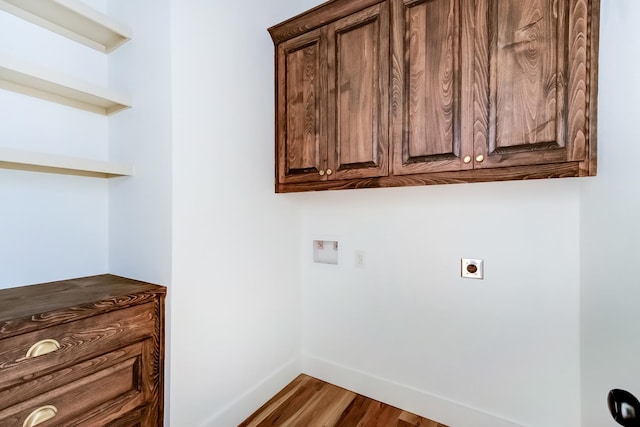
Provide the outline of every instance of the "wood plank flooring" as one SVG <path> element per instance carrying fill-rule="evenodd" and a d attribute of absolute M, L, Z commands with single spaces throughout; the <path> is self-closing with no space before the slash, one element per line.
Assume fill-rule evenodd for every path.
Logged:
<path fill-rule="evenodd" d="M 366 397 L 306 375 L 302 374 L 293 381 L 242 423 L 237 427 L 265 427 L 269 426 L 288 427 L 447 427 L 447 426 Z"/>

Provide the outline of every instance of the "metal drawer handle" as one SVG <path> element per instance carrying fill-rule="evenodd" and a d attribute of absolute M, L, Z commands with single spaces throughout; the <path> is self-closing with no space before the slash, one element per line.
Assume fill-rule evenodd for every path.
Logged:
<path fill-rule="evenodd" d="M 31 358 L 40 356 L 49 353 L 53 352 L 61 348 L 61 346 L 56 340 L 50 339 L 46 339 L 32 345 L 29 349 L 26 355 L 26 358 Z"/>
<path fill-rule="evenodd" d="M 34 427 L 49 420 L 53 418 L 57 415 L 57 408 L 52 405 L 48 405 L 39 408 L 33 411 L 25 420 L 22 427 Z"/>

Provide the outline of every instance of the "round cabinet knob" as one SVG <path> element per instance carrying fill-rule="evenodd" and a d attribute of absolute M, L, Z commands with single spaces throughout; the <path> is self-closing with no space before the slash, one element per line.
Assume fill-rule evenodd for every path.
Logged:
<path fill-rule="evenodd" d="M 484 161 L 484 156 L 481 154 L 476 157 L 476 161 L 480 163 Z"/>
<path fill-rule="evenodd" d="M 471 156 L 467 156 L 465 157 L 464 157 L 463 161 L 465 164 L 469 164 L 471 161 Z"/>
<path fill-rule="evenodd" d="M 328 175 L 332 175 L 333 172 L 332 169 L 327 169 L 326 174 Z"/>
<path fill-rule="evenodd" d="M 324 176 L 325 175 L 325 171 L 324 170 L 320 170 L 319 173 L 320 176 Z"/>

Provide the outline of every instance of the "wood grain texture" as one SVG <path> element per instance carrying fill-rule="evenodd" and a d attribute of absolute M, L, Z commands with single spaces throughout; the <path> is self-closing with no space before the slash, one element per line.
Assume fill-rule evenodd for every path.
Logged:
<path fill-rule="evenodd" d="M 486 160 L 475 164 L 475 168 L 487 168 L 564 162 L 568 161 L 566 146 L 566 60 L 568 53 L 565 31 L 567 24 L 566 2 L 557 2 L 553 0 L 538 0 L 526 3 L 515 1 L 482 0 L 479 4 L 477 18 L 476 45 L 486 58 L 476 57 L 476 77 L 475 84 L 477 122 L 486 122 L 477 127 L 486 133 L 476 133 L 475 144 L 475 156 L 482 155 Z"/>
<path fill-rule="evenodd" d="M 436 155 L 451 154 L 455 153 L 454 127 L 455 109 L 458 105 L 456 93 L 459 89 L 460 81 L 456 79 L 459 48 L 456 43 L 459 39 L 459 5 L 453 0 L 412 2 L 406 10 L 406 28 L 405 42 L 408 48 L 406 69 L 408 86 L 406 90 L 405 101 L 407 105 L 407 126 L 409 137 L 406 154 L 409 159 Z"/>
<path fill-rule="evenodd" d="M 588 19 L 588 44 L 589 48 L 588 53 L 587 68 L 588 108 L 586 112 L 588 125 L 587 138 L 587 143 L 588 149 L 587 156 L 587 160 L 580 163 L 580 176 L 595 176 L 597 173 L 597 149 L 598 143 L 597 139 L 598 101 L 598 84 L 599 64 L 598 60 L 599 48 L 600 6 L 600 0 L 593 0 L 589 2 Z"/>
<path fill-rule="evenodd" d="M 473 165 L 462 162 L 461 154 L 471 155 L 472 142 L 462 121 L 462 114 L 466 113 L 465 106 L 470 104 L 470 97 L 464 88 L 470 86 L 471 67 L 463 53 L 468 51 L 472 34 L 472 23 L 467 19 L 463 20 L 464 12 L 468 10 L 465 0 L 393 0 L 392 65 L 392 119 L 393 175 L 470 169 Z"/>
<path fill-rule="evenodd" d="M 320 50 L 318 40 L 299 49 L 287 51 L 286 58 L 287 80 L 286 84 L 287 94 L 287 166 L 289 170 L 316 168 L 319 155 L 319 134 L 318 130 L 320 115 L 318 109 L 318 102 L 320 95 L 317 86 L 319 66 Z"/>
<path fill-rule="evenodd" d="M 49 374 L 63 367 L 69 366 L 80 360 L 98 355 L 106 348 L 116 348 L 120 343 L 138 341 L 154 332 L 154 314 L 150 309 L 151 304 L 146 304 L 100 315 L 8 338 L 2 340 L 0 350 L 0 389 L 22 383 L 25 372 L 36 372 L 40 375 Z M 61 347 L 56 351 L 43 357 L 25 358 L 28 350 L 32 345 L 46 339 L 54 339 L 58 341 Z"/>
<path fill-rule="evenodd" d="M 371 148 L 376 146 L 378 126 L 375 122 L 378 115 L 374 113 L 377 108 L 376 88 L 378 84 L 376 76 L 379 71 L 377 66 L 376 53 L 380 47 L 376 44 L 379 20 L 339 30 L 336 35 L 337 60 L 335 85 L 336 93 L 335 107 L 337 120 L 336 127 L 336 133 L 337 153 L 344 164 L 365 163 L 372 160 L 376 161 L 377 149 L 372 152 Z"/>
<path fill-rule="evenodd" d="M 5 387 L 4 385 L 0 387 L 0 408 L 6 408 L 17 404 L 24 400 L 24 396 L 30 393 L 35 389 L 42 393 L 56 389 L 70 382 L 74 382 L 95 372 L 100 371 L 127 360 L 133 359 L 142 353 L 142 344 L 138 343 L 133 345 L 125 347 L 67 367 L 53 371 L 47 374 L 35 376 L 33 379 L 24 379 L 16 385 L 12 387 Z"/>
<path fill-rule="evenodd" d="M 364 9 L 371 6 L 384 2 L 386 0 L 330 0 L 305 12 L 295 16 L 283 22 L 273 26 L 268 29 L 273 41 L 276 45 L 280 42 L 294 38 L 311 30 L 319 28 L 346 16 Z"/>
<path fill-rule="evenodd" d="M 438 172 L 434 173 L 398 175 L 377 178 L 327 181 L 315 183 L 303 183 L 291 185 L 279 185 L 280 192 L 293 192 L 377 188 L 468 183 L 557 178 L 567 178 L 580 176 L 580 166 L 578 162 L 571 163 L 557 163 L 529 166 L 506 167 L 491 169 L 479 169 L 463 171 Z"/>
<path fill-rule="evenodd" d="M 307 30 L 326 31 L 328 74 L 326 97 L 329 119 L 321 122 L 320 133 L 326 136 L 327 158 L 318 162 L 318 173 L 276 179 L 276 192 L 315 191 L 330 189 L 362 188 L 566 177 L 595 175 L 597 168 L 597 73 L 600 0 L 427 0 L 344 1 L 333 0 L 270 29 L 276 46 L 286 43 L 292 35 L 305 34 Z M 380 68 L 388 67 L 388 87 L 380 77 L 377 93 L 368 89 L 377 64 L 372 60 L 376 29 L 366 20 L 352 32 L 340 33 L 339 23 L 357 21 L 356 16 L 369 8 L 382 10 L 389 5 L 389 61 L 379 60 Z M 389 112 L 380 114 L 380 123 L 388 116 L 388 134 L 382 127 L 373 125 L 376 118 L 374 109 L 368 110 L 366 106 L 378 105 L 384 109 L 384 101 Z M 285 120 L 286 108 L 278 97 L 277 124 Z M 364 144 L 371 139 L 378 140 L 378 158 L 372 144 Z M 371 167 L 388 161 L 388 169 Z"/>
<path fill-rule="evenodd" d="M 152 284 L 112 275 L 100 275 L 7 289 L 0 291 L 0 339 L 22 333 L 76 320 L 117 309 L 143 304 L 153 301 L 157 296 L 166 294 L 166 288 Z"/>
<path fill-rule="evenodd" d="M 387 2 L 375 2 L 370 6 L 334 21 L 284 41 L 276 45 L 276 74 L 277 78 L 276 101 L 276 160 L 277 182 L 290 184 L 388 175 L 389 106 L 388 86 L 389 72 L 389 6 Z M 331 9 L 343 3 L 331 2 Z M 369 2 L 353 2 L 362 6 Z M 313 13 L 322 13 L 323 7 Z"/>
<path fill-rule="evenodd" d="M 0 335 L 0 426 L 22 425 L 23 420 L 35 409 L 44 405 L 55 405 L 59 413 L 48 425 L 74 426 L 118 424 L 120 418 L 124 425 L 162 426 L 164 405 L 164 301 L 167 288 L 111 275 L 101 275 L 92 277 L 0 290 L 0 307 L 5 307 L 17 317 L 11 318 L 3 311 Z M 37 357 L 25 358 L 28 347 L 44 339 L 55 339 L 60 346 L 57 350 Z"/>
<path fill-rule="evenodd" d="M 596 140 L 597 136 L 596 122 L 597 116 L 597 85 L 600 0 L 569 0 L 569 41 L 571 45 L 570 57 L 568 65 L 569 70 L 568 85 L 568 115 L 567 119 L 569 150 L 569 157 L 574 160 L 581 160 L 581 175 L 595 175 L 597 168 Z"/>
<path fill-rule="evenodd" d="M 242 423 L 238 427 L 294 426 L 315 427 L 348 427 L 352 426 L 389 427 L 395 426 L 402 427 L 447 427 L 436 422 L 385 404 L 303 374 L 293 381 Z"/>
<path fill-rule="evenodd" d="M 476 23 L 476 46 L 474 88 L 475 131 L 474 136 L 475 156 L 483 155 L 484 161 L 475 163 L 475 168 L 488 168 L 581 161 L 579 176 L 591 175 L 589 164 L 596 162 L 595 143 L 593 153 L 585 136 L 590 126 L 587 120 L 588 96 L 587 86 L 593 76 L 591 59 L 587 54 L 587 45 L 591 42 L 594 30 L 587 25 L 592 11 L 587 3 L 595 5 L 598 1 L 580 0 L 561 2 L 554 0 L 537 0 L 529 2 L 492 0 L 479 0 L 477 4 Z"/>
<path fill-rule="evenodd" d="M 277 120 L 276 124 L 277 134 L 277 167 L 279 180 L 283 182 L 296 182 L 320 179 L 319 171 L 325 168 L 327 153 L 326 118 L 327 114 L 326 69 L 326 30 L 316 30 L 283 43 L 278 47 L 277 62 L 277 77 L 278 81 L 277 100 Z"/>
<path fill-rule="evenodd" d="M 109 422 L 104 426 L 108 427 L 143 427 L 139 420 L 146 419 L 148 413 L 150 409 L 149 407 L 142 407 L 135 410 L 128 412 L 123 416 L 113 421 Z"/>
<path fill-rule="evenodd" d="M 389 37 L 389 10 L 388 3 L 380 3 L 328 25 L 329 44 L 327 61 L 329 78 L 328 141 L 329 154 L 327 168 L 333 172 L 326 177 L 330 180 L 336 179 L 361 178 L 386 175 L 388 171 L 388 134 L 389 130 L 388 115 Z"/>
<path fill-rule="evenodd" d="M 496 27 L 494 52 L 495 56 L 495 64 L 492 88 L 492 97 L 495 101 L 496 127 L 495 144 L 497 149 L 523 145 L 557 141 L 557 100 L 563 96 L 557 92 L 563 87 L 556 81 L 564 74 L 558 60 L 564 56 L 557 54 L 563 43 L 560 30 L 564 15 L 562 6 L 548 0 L 533 0 L 525 2 L 518 0 L 494 0 L 495 16 L 492 25 Z"/>
<path fill-rule="evenodd" d="M 35 408 L 47 405 L 53 405 L 59 410 L 52 422 L 58 425 L 83 425 L 75 420 L 79 418 L 86 420 L 93 418 L 89 414 L 101 405 L 120 400 L 119 397 L 127 393 L 129 398 L 119 403 L 129 405 L 131 410 L 143 402 L 142 394 L 135 389 L 136 359 L 132 358 L 110 367 L 90 374 L 78 380 L 55 389 L 24 400 L 13 406 L 0 410 L 0 425 L 13 426 L 19 426 Z M 110 416 L 115 419 L 117 414 L 110 413 Z"/>

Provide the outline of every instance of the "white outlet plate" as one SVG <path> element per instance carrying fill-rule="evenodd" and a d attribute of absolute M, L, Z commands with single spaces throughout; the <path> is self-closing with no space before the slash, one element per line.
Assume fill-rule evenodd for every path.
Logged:
<path fill-rule="evenodd" d="M 482 279 L 484 278 L 484 263 L 482 259 L 461 259 L 461 277 L 465 278 Z"/>

